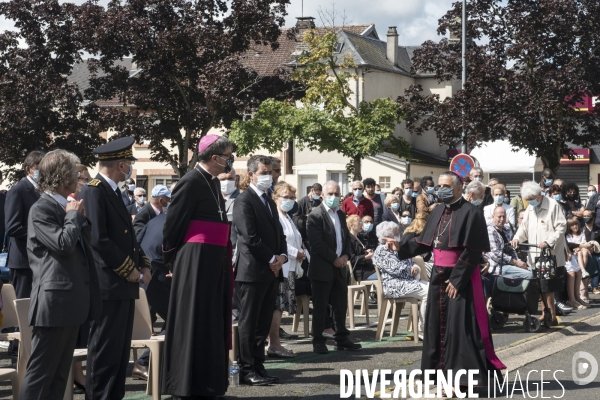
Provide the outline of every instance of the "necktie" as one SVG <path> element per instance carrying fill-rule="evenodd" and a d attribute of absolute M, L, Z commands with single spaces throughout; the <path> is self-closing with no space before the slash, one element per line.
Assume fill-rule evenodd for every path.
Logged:
<path fill-rule="evenodd" d="M 269 216 L 272 216 L 270 208 L 267 201 L 267 197 L 266 193 L 263 193 L 261 196 L 263 199 L 265 205 L 267 209 Z"/>
<path fill-rule="evenodd" d="M 121 193 L 119 189 L 118 188 L 116 189 L 115 190 L 116 195 L 120 197 L 121 195 Z"/>

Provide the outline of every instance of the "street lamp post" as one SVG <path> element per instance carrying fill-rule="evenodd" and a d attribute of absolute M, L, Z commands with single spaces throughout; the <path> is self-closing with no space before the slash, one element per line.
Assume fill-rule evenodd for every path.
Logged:
<path fill-rule="evenodd" d="M 466 77 L 466 0 L 462 0 L 462 37 L 462 90 L 464 91 L 465 87 Z M 462 145 L 461 150 L 463 154 L 467 154 L 467 149 L 465 127 L 465 113 L 463 105 L 462 116 Z"/>

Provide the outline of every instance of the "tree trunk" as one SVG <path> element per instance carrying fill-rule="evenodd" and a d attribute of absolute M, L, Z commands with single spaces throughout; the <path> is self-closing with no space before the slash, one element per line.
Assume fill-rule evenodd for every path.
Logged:
<path fill-rule="evenodd" d="M 560 142 L 546 149 L 540 150 L 538 155 L 543 163 L 544 168 L 550 168 L 556 174 L 560 166 L 560 161 L 563 155 L 563 149 L 564 143 Z"/>
<path fill-rule="evenodd" d="M 362 181 L 362 170 L 361 172 L 362 164 L 362 157 L 361 155 L 357 155 L 353 157 L 354 169 L 353 177 L 353 181 Z"/>

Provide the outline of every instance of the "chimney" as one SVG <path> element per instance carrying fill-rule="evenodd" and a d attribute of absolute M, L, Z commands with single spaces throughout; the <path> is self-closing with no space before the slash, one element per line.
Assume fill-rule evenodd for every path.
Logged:
<path fill-rule="evenodd" d="M 297 20 L 296 27 L 300 32 L 302 32 L 309 29 L 315 29 L 316 27 L 315 23 L 314 22 L 315 17 L 296 17 Z"/>
<path fill-rule="evenodd" d="M 395 26 L 389 28 L 387 34 L 387 59 L 391 61 L 395 67 L 398 65 L 398 34 Z"/>

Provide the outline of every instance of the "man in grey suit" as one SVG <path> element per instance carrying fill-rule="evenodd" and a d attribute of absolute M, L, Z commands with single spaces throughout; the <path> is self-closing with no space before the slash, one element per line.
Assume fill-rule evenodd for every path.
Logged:
<path fill-rule="evenodd" d="M 80 160 L 73 154 L 63 150 L 55 150 L 47 154 L 39 164 L 38 190 L 43 194 L 30 210 L 28 220 L 27 254 L 33 275 L 33 283 L 29 313 L 29 324 L 33 326 L 32 351 L 19 397 L 26 400 L 51 399 L 62 399 L 66 387 L 72 358 L 80 325 L 86 321 L 94 319 L 100 314 L 100 290 L 91 248 L 85 240 L 90 234 L 82 201 L 67 201 L 68 195 L 76 191 L 78 174 L 75 164 Z"/>
<path fill-rule="evenodd" d="M 326 339 L 323 334 L 328 316 L 328 304 L 331 303 L 334 316 L 336 350 L 359 350 L 362 346 L 348 339 L 349 332 L 345 325 L 347 306 L 347 290 L 346 265 L 350 255 L 350 234 L 346 224 L 346 215 L 339 209 L 340 187 L 335 181 L 328 181 L 325 185 L 323 192 L 324 202 L 307 215 L 307 234 L 311 247 L 311 255 L 308 272 L 308 276 L 311 281 L 313 304 L 313 321 L 312 325 L 313 343 L 313 352 L 321 354 L 328 354 Z"/>

